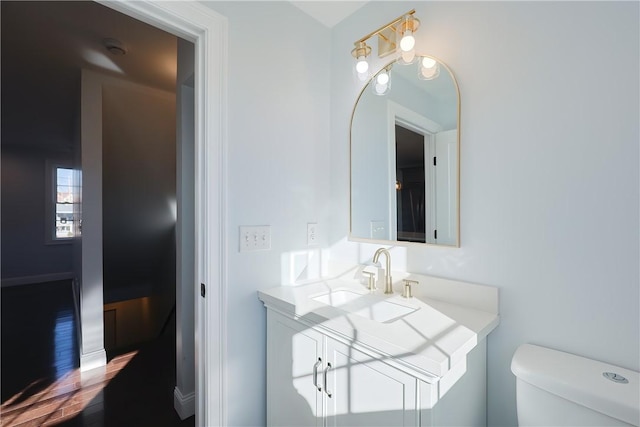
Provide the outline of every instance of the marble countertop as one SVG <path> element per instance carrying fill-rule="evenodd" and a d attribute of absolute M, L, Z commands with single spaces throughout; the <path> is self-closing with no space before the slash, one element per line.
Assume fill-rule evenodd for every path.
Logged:
<path fill-rule="evenodd" d="M 259 292 L 259 297 L 266 306 L 307 323 L 354 346 L 388 359 L 420 376 L 437 380 L 466 358 L 467 354 L 498 325 L 498 289 L 493 287 L 406 273 L 394 273 L 394 295 L 385 295 L 381 289 L 371 292 L 359 280 L 344 278 L 320 280 L 298 285 L 276 287 Z M 381 301 L 399 305 L 408 313 L 382 322 L 367 317 L 368 310 Z M 346 290 L 353 299 L 337 307 L 321 302 L 323 295 Z M 404 278 L 419 281 L 412 288 L 413 298 L 401 297 Z"/>

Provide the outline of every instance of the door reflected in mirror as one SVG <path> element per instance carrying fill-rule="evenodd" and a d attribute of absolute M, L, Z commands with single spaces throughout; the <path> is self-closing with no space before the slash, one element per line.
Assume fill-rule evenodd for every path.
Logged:
<path fill-rule="evenodd" d="M 453 75 L 443 63 L 430 59 L 435 66 L 426 71 L 424 67 L 391 63 L 382 69 L 389 69 L 393 86 L 381 97 L 371 86 L 375 76 L 362 91 L 354 108 L 351 125 L 351 240 L 367 240 L 420 243 L 453 246 L 459 246 L 459 91 Z"/>
<path fill-rule="evenodd" d="M 397 199 L 396 203 L 397 211 L 397 240 L 402 241 L 409 241 L 426 243 L 426 217 L 429 206 L 425 211 L 425 202 L 430 199 L 426 197 L 425 174 L 425 136 L 396 124 L 395 129 L 396 157 L 396 189 Z"/>

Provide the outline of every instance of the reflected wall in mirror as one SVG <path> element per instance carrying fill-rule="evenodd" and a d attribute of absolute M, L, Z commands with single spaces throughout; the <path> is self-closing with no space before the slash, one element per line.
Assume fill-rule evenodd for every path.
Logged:
<path fill-rule="evenodd" d="M 454 77 L 446 65 L 428 56 L 420 56 L 417 64 L 405 65 L 394 61 L 380 71 L 389 70 L 391 86 L 381 90 L 374 76 L 360 94 L 353 112 L 351 123 L 351 185 L 350 240 L 367 240 L 423 243 L 459 247 L 459 91 Z M 420 66 L 423 57 L 436 63 L 434 67 L 426 68 Z"/>

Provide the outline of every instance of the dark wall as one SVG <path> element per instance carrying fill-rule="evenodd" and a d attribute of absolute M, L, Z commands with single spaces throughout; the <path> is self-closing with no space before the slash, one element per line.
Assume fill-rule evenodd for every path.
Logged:
<path fill-rule="evenodd" d="M 47 244 L 45 228 L 46 220 L 46 185 L 45 172 L 47 159 L 56 159 L 71 160 L 71 154 L 58 152 L 36 147 L 21 147 L 5 143 L 4 134 L 1 152 L 1 213 L 1 278 L 5 279 L 72 272 L 72 248 L 70 243 L 60 244 Z"/>
<path fill-rule="evenodd" d="M 103 245 L 105 302 L 109 302 L 149 295 L 153 293 L 169 293 L 174 297 L 175 269 L 176 172 L 176 147 L 175 94 L 132 85 L 105 86 L 103 96 Z"/>

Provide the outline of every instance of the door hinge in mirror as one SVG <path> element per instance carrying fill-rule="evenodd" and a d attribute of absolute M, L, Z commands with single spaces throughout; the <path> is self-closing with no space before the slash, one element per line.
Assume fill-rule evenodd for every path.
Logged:
<path fill-rule="evenodd" d="M 437 230 L 434 230 L 434 239 L 438 240 L 437 239 Z"/>
<path fill-rule="evenodd" d="M 206 291 L 206 287 L 204 283 L 201 283 L 200 290 L 201 295 L 204 299 Z"/>
<path fill-rule="evenodd" d="M 436 157 L 433 157 L 433 165 L 436 166 L 437 160 L 436 162 Z"/>

